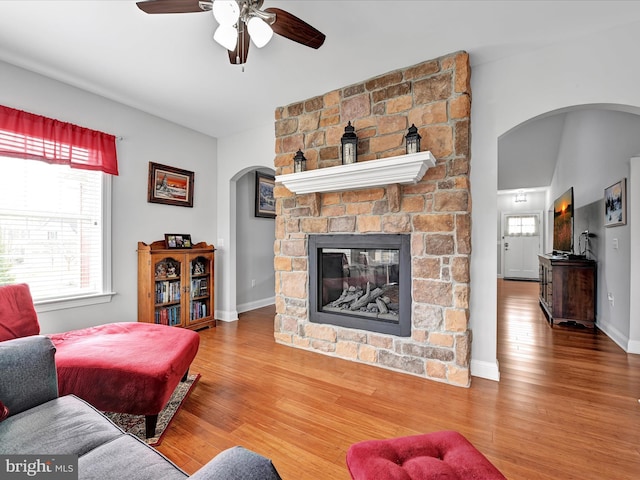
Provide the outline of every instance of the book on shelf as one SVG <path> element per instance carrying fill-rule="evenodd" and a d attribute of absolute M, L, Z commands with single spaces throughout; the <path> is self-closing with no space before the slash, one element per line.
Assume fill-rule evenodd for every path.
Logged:
<path fill-rule="evenodd" d="M 173 326 L 181 324 L 180 315 L 180 306 L 171 306 L 169 307 L 165 307 L 159 308 L 155 310 L 155 314 L 154 323 L 164 325 Z"/>
<path fill-rule="evenodd" d="M 193 301 L 191 307 L 190 318 L 193 320 L 203 318 L 207 316 L 207 307 L 206 302 L 202 301 Z"/>
<path fill-rule="evenodd" d="M 198 278 L 192 280 L 191 285 L 191 298 L 201 297 L 208 296 L 208 278 Z"/>
<path fill-rule="evenodd" d="M 155 289 L 155 304 L 170 303 L 179 302 L 181 297 L 180 286 L 180 281 L 162 281 L 156 282 Z"/>

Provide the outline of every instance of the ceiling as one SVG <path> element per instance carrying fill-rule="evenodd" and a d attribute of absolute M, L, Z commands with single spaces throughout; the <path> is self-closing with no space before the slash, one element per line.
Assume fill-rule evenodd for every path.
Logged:
<path fill-rule="evenodd" d="M 134 0 L 15 0 L 1 0 L 0 5 L 0 59 L 136 108 L 214 137 L 224 137 L 273 122 L 276 107 L 302 100 L 388 72 L 461 50 L 467 51 L 474 66 L 640 20 L 640 1 L 535 1 L 299 0 L 265 0 L 263 7 L 283 8 L 327 34 L 325 44 L 316 51 L 275 35 L 268 45 L 259 50 L 252 44 L 245 69 L 230 64 L 226 51 L 211 39 L 217 24 L 210 13 L 147 15 L 137 8 Z"/>
<path fill-rule="evenodd" d="M 498 190 L 510 190 L 514 189 L 533 190 L 551 185 L 563 133 L 564 122 L 568 113 L 564 112 L 533 119 L 513 129 L 500 137 L 498 141 L 498 177 L 497 182 Z"/>

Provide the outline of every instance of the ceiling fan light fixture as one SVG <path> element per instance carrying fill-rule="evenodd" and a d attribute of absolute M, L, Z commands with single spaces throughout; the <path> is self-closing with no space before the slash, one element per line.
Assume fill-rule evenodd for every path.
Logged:
<path fill-rule="evenodd" d="M 227 25 L 220 25 L 216 30 L 214 34 L 214 40 L 228 50 L 231 51 L 235 50 L 237 45 L 238 39 L 238 35 L 237 31 L 233 26 Z"/>
<path fill-rule="evenodd" d="M 240 14 L 240 9 L 238 3 L 234 0 L 214 0 L 212 6 L 212 12 L 217 22 L 222 26 L 233 26 L 238 21 Z"/>
<path fill-rule="evenodd" d="M 251 39 L 258 48 L 261 48 L 267 44 L 271 39 L 273 35 L 273 31 L 271 27 L 264 21 L 260 18 L 256 16 L 253 16 L 248 19 L 247 25 L 248 31 Z"/>
<path fill-rule="evenodd" d="M 310 48 L 317 49 L 323 45 L 326 36 L 321 32 L 301 19 L 285 10 L 278 8 L 262 8 L 264 0 L 136 0 L 136 4 L 141 11 L 150 14 L 161 14 L 207 12 L 211 11 L 219 27 L 215 32 L 213 36 L 214 41 L 228 50 L 229 63 L 245 65 L 247 59 L 249 48 L 252 42 L 259 48 L 264 47 L 275 34 Z"/>

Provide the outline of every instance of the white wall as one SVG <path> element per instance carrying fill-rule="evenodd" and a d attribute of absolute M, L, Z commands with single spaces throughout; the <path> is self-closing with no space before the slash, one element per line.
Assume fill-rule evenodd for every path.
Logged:
<path fill-rule="evenodd" d="M 630 237 L 635 248 L 631 248 L 630 257 L 630 318 L 637 318 L 640 313 L 640 283 L 640 251 L 637 247 L 640 236 L 640 196 L 637 189 L 628 190 L 627 202 L 628 210 L 627 221 L 630 226 Z M 640 353 L 640 321 L 630 321 L 629 340 L 627 351 L 635 353 Z M 640 185 L 640 156 L 635 156 L 630 159 L 630 170 L 629 183 L 632 185 Z"/>
<path fill-rule="evenodd" d="M 215 188 L 217 164 L 216 157 L 217 143 L 215 139 L 87 92 L 16 67 L 0 62 L 0 104 L 76 124 L 122 137 L 117 146 L 120 175 L 113 178 L 112 221 L 113 290 L 117 293 L 109 304 L 38 313 L 43 334 L 117 321 L 137 321 L 137 241 L 148 243 L 165 238 L 164 233 L 191 233 L 193 241 L 214 242 L 216 235 L 216 203 Z M 147 203 L 148 165 L 150 161 L 194 171 L 194 208 L 189 208 Z"/>
<path fill-rule="evenodd" d="M 634 114 L 600 109 L 589 108 L 576 110 L 568 113 L 565 118 L 564 129 L 558 155 L 558 160 L 551 185 L 552 195 L 554 199 L 569 187 L 574 186 L 574 203 L 577 208 L 604 198 L 604 188 L 629 175 L 629 158 L 640 151 L 640 117 Z"/>
<path fill-rule="evenodd" d="M 227 137 L 218 139 L 217 213 L 218 223 L 218 233 L 216 275 L 216 318 L 225 321 L 238 320 L 236 278 L 245 273 L 237 271 L 237 256 L 244 253 L 237 248 L 236 195 L 236 183 L 247 172 L 261 168 L 272 169 L 275 155 L 275 138 L 273 123 L 263 127 Z M 270 242 L 272 249 L 275 236 L 270 239 L 264 239 L 261 241 Z"/>
<path fill-rule="evenodd" d="M 575 41 L 565 42 L 548 48 L 475 67 L 472 72 L 473 105 L 472 110 L 471 180 L 473 204 L 472 254 L 471 261 L 471 309 L 470 324 L 473 331 L 471 374 L 499 379 L 496 349 L 497 318 L 495 268 L 497 257 L 495 245 L 495 220 L 497 216 L 497 141 L 499 136 L 527 120 L 548 112 L 576 105 L 607 103 L 630 106 L 629 111 L 640 112 L 640 90 L 636 87 L 640 74 L 640 63 L 627 61 L 637 56 L 636 48 L 640 42 L 640 25 L 634 24 Z M 631 322 L 640 321 L 636 316 Z"/>
<path fill-rule="evenodd" d="M 255 186 L 256 172 L 252 171 L 243 175 L 236 183 L 236 250 L 241 253 L 236 257 L 236 293 L 237 311 L 240 313 L 273 304 L 275 300 L 274 242 L 275 236 L 275 220 L 271 218 L 255 217 Z M 274 175 L 274 170 L 260 169 L 265 173 Z"/>

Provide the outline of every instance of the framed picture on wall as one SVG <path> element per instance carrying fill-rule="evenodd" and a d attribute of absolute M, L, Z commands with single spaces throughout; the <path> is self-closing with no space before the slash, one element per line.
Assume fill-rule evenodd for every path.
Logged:
<path fill-rule="evenodd" d="M 626 223 L 626 178 L 623 179 L 606 188 L 604 194 L 604 227 L 610 227 L 625 225 Z"/>
<path fill-rule="evenodd" d="M 189 171 L 155 163 L 149 161 L 148 194 L 148 202 L 188 207 L 193 207 L 194 172 Z"/>
<path fill-rule="evenodd" d="M 274 195 L 275 177 L 258 171 L 256 171 L 255 184 L 255 217 L 271 218 L 275 218 L 276 214 L 275 209 L 275 199 Z"/>

